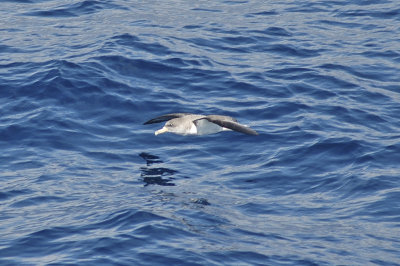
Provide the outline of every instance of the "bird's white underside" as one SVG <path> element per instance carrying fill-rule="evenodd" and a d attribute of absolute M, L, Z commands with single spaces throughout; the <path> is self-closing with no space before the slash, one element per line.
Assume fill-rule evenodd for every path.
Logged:
<path fill-rule="evenodd" d="M 195 123 L 190 123 L 190 127 L 181 132 L 175 132 L 173 133 L 184 135 L 204 135 L 217 133 L 223 131 L 231 131 L 230 129 L 223 127 L 220 126 L 208 121 L 209 120 L 203 119 L 205 120 L 198 120 L 195 125 Z M 164 125 L 164 127 L 160 129 L 155 132 L 155 135 L 157 135 L 168 132 L 170 131 Z"/>

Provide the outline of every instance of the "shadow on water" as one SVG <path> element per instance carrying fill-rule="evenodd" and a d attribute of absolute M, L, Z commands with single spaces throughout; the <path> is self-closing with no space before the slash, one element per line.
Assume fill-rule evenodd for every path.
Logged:
<path fill-rule="evenodd" d="M 178 172 L 175 170 L 163 167 L 150 167 L 154 164 L 159 164 L 164 162 L 157 156 L 143 152 L 138 155 L 146 161 L 146 166 L 140 168 L 141 173 L 141 177 L 145 183 L 145 186 L 153 184 L 164 186 L 176 186 L 172 182 L 173 178 L 174 180 L 173 175 Z"/>

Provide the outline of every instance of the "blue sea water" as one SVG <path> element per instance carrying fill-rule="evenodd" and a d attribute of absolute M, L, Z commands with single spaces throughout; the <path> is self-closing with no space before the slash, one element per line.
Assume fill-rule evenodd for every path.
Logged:
<path fill-rule="evenodd" d="M 400 7 L 397 1 L 266 1 L 252 0 L 230 1 L 181 1 L 7 0 L 0 4 L 0 265 L 400 265 Z M 183 112 L 230 115 L 259 132 L 258 137 L 232 132 L 193 137 L 165 134 L 155 137 L 154 133 L 162 124 L 142 125 L 148 119 L 171 112 Z"/>

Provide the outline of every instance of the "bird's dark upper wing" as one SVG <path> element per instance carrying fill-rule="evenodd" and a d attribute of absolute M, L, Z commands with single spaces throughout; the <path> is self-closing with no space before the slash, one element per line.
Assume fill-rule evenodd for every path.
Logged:
<path fill-rule="evenodd" d="M 207 115 L 208 118 L 215 120 L 222 120 L 227 121 L 238 122 L 237 119 L 234 118 L 229 116 L 219 115 Z"/>
<path fill-rule="evenodd" d="M 148 124 L 164 122 L 174 118 L 178 118 L 184 116 L 189 115 L 189 113 L 174 113 L 170 114 L 166 114 L 152 119 L 144 123 L 144 125 Z"/>
<path fill-rule="evenodd" d="M 236 131 L 246 134 L 251 135 L 258 135 L 258 133 L 254 130 L 250 128 L 233 121 L 229 121 L 218 119 L 214 119 L 216 118 L 208 116 L 202 119 L 207 119 L 208 121 L 223 127 Z"/>

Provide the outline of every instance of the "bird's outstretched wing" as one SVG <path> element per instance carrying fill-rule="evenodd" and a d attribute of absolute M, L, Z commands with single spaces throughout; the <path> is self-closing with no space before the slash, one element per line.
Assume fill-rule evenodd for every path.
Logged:
<path fill-rule="evenodd" d="M 201 118 L 207 120 L 222 127 L 226 128 L 239 132 L 250 135 L 258 135 L 258 133 L 254 130 L 237 122 L 233 121 L 228 121 L 224 119 L 219 119 L 212 116 L 208 116 L 203 118 Z"/>
<path fill-rule="evenodd" d="M 170 114 L 166 114 L 152 119 L 144 123 L 144 125 L 149 124 L 164 122 L 174 118 L 184 117 L 183 116 L 189 115 L 189 113 L 172 113 Z"/>
<path fill-rule="evenodd" d="M 207 117 L 213 120 L 222 120 L 227 121 L 238 122 L 237 119 L 234 118 L 229 116 L 221 115 L 207 115 Z"/>

